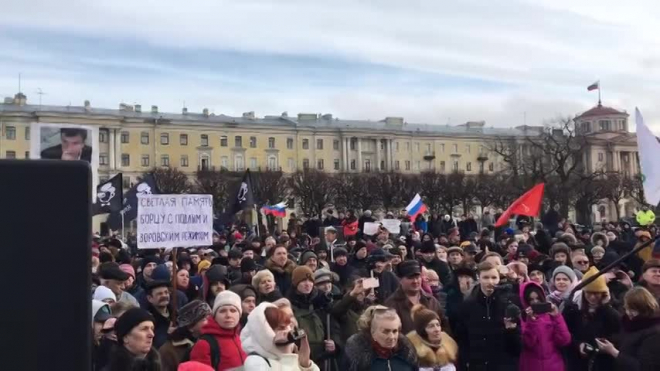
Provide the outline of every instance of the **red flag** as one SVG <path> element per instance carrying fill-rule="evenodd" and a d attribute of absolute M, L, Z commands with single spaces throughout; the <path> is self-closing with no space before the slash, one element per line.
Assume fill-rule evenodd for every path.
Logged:
<path fill-rule="evenodd" d="M 512 203 L 510 207 L 504 212 L 496 222 L 495 227 L 499 227 L 508 224 L 511 215 L 516 215 L 535 216 L 539 213 L 543 196 L 544 188 L 544 183 L 540 183 L 528 191 Z"/>

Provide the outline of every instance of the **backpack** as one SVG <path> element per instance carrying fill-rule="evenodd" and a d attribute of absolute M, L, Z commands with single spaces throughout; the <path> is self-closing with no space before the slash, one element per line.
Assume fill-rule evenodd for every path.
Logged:
<path fill-rule="evenodd" d="M 211 365 L 214 370 L 217 370 L 218 366 L 220 362 L 221 355 L 220 348 L 214 336 L 210 334 L 202 334 L 199 338 L 195 344 L 196 345 L 199 341 L 203 340 L 207 342 L 210 347 L 211 361 Z M 193 344 L 186 352 L 180 362 L 181 363 L 190 361 L 190 354 L 194 346 Z"/>
<path fill-rule="evenodd" d="M 250 356 L 262 357 L 261 358 L 265 360 L 265 361 L 268 365 L 268 366 L 272 368 L 272 367 L 268 359 L 265 357 L 255 352 L 252 352 L 248 354 L 248 358 Z"/>

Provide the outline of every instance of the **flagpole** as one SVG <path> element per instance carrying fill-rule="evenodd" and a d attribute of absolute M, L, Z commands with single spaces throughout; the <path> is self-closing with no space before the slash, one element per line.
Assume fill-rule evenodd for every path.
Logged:
<path fill-rule="evenodd" d="M 598 89 L 598 106 L 602 106 L 601 95 L 601 84 L 599 80 Z"/>

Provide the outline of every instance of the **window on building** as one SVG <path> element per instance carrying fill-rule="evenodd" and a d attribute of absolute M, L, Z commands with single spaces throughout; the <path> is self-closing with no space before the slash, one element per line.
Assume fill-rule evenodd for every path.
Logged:
<path fill-rule="evenodd" d="M 494 171 L 494 163 L 490 162 L 492 163 L 489 163 L 489 171 L 492 171 L 490 172 Z"/>
<path fill-rule="evenodd" d="M 220 137 L 220 146 L 223 147 L 227 147 L 228 145 L 228 137 L 225 135 L 224 135 Z"/>
<path fill-rule="evenodd" d="M 205 154 L 200 157 L 200 166 L 202 170 L 209 170 L 210 161 L 208 155 Z M 187 162 L 187 157 L 186 160 Z"/>
<path fill-rule="evenodd" d="M 350 165 L 350 169 L 352 170 L 356 170 L 356 160 L 351 160 Z"/>
<path fill-rule="evenodd" d="M 268 158 L 268 162 L 267 164 L 268 170 L 275 171 L 279 170 L 278 169 L 278 165 L 277 158 L 276 156 L 269 156 Z"/>
<path fill-rule="evenodd" d="M 224 169 L 229 169 L 229 165 L 228 158 L 227 156 L 222 156 L 221 159 L 221 167 Z"/>
<path fill-rule="evenodd" d="M 466 153 L 470 154 L 471 152 L 471 145 L 467 144 L 466 147 Z"/>
<path fill-rule="evenodd" d="M 380 145 L 380 149 L 383 150 L 385 150 L 385 145 L 386 141 L 384 140 L 379 140 Z"/>
<path fill-rule="evenodd" d="M 25 159 L 29 159 L 30 157 L 30 153 L 31 152 L 27 151 L 25 153 Z"/>
<path fill-rule="evenodd" d="M 141 144 L 146 145 L 150 144 L 149 143 L 149 133 L 147 132 L 141 132 Z M 162 137 L 161 140 L 162 142 Z"/>
<path fill-rule="evenodd" d="M 296 168 L 294 159 L 290 158 L 288 158 L 287 162 L 289 170 L 292 171 L 296 170 L 294 169 Z"/>
<path fill-rule="evenodd" d="M 395 170 L 398 170 L 396 171 L 400 170 L 400 163 L 397 159 L 394 163 L 394 166 Z"/>
<path fill-rule="evenodd" d="M 438 146 L 440 147 L 440 152 L 443 153 L 445 152 L 445 145 L 446 144 L 442 143 Z"/>
<path fill-rule="evenodd" d="M 131 180 L 130 176 L 123 176 L 122 178 L 123 188 L 126 190 L 130 188 L 131 188 Z"/>
<path fill-rule="evenodd" d="M 25 129 L 25 140 L 30 140 L 30 126 L 26 126 Z"/>
<path fill-rule="evenodd" d="M 180 160 L 180 166 L 183 167 L 189 167 L 189 160 L 187 155 L 181 155 Z"/>
<path fill-rule="evenodd" d="M 421 165 L 420 161 L 416 161 L 415 166 L 415 170 L 419 170 L 421 169 Z"/>
<path fill-rule="evenodd" d="M 162 155 L 161 158 L 161 166 L 165 167 L 169 167 L 170 163 L 169 159 L 169 155 Z"/>
<path fill-rule="evenodd" d="M 485 169 L 485 164 L 482 160 L 482 162 L 479 162 L 479 171 L 480 173 L 484 173 Z"/>
<path fill-rule="evenodd" d="M 411 170 L 411 162 L 407 160 L 405 162 L 405 170 L 407 171 Z"/>
<path fill-rule="evenodd" d="M 457 159 L 456 158 L 453 162 L 453 166 L 452 170 L 454 171 L 458 171 L 459 169 L 459 163 Z"/>
<path fill-rule="evenodd" d="M 235 147 L 240 148 L 242 148 L 242 136 L 236 136 L 235 139 Z"/>
<path fill-rule="evenodd" d="M 471 162 L 467 162 L 466 165 L 466 171 L 470 172 L 471 170 Z"/>
<path fill-rule="evenodd" d="M 167 133 L 162 133 L 160 137 L 161 146 L 162 145 L 169 145 L 169 134 Z"/>
<path fill-rule="evenodd" d="M 385 161 L 381 160 L 380 166 L 380 170 L 384 170 L 385 168 Z"/>
<path fill-rule="evenodd" d="M 398 152 L 399 152 L 399 142 L 395 142 L 395 151 Z"/>
<path fill-rule="evenodd" d="M 604 155 L 601 151 L 599 154 L 598 152 L 598 160 L 599 162 L 603 162 L 604 160 Z"/>
<path fill-rule="evenodd" d="M 303 169 L 309 169 L 309 159 L 305 159 L 307 158 L 303 159 Z"/>
<path fill-rule="evenodd" d="M 130 155 L 128 154 L 122 154 L 121 157 L 121 161 L 122 167 L 129 167 L 130 165 Z"/>
<path fill-rule="evenodd" d="M 453 153 L 458 153 L 458 146 L 457 144 L 453 144 Z"/>
<path fill-rule="evenodd" d="M 268 140 L 268 148 L 273 149 L 275 148 L 275 138 L 273 137 L 269 137 Z"/>
<path fill-rule="evenodd" d="M 188 144 L 188 135 L 186 134 L 180 134 L 180 145 L 185 146 L 189 145 Z"/>
<path fill-rule="evenodd" d="M 5 158 L 8 159 L 16 159 L 16 152 L 14 151 L 6 151 L 6 155 Z"/>
<path fill-rule="evenodd" d="M 431 145 L 432 144 L 428 143 L 426 145 L 426 153 L 430 154 L 431 152 Z"/>
<path fill-rule="evenodd" d="M 591 122 L 587 121 L 584 121 L 582 124 L 582 126 L 583 132 L 588 133 L 590 133 L 592 131 L 591 126 Z"/>
<path fill-rule="evenodd" d="M 12 126 L 7 126 L 5 130 L 6 132 L 6 139 L 9 140 L 15 140 L 16 138 L 16 127 Z"/>
<path fill-rule="evenodd" d="M 356 150 L 357 144 L 357 138 L 351 138 L 350 141 L 350 150 Z"/>
<path fill-rule="evenodd" d="M 419 142 L 415 142 L 415 151 L 418 152 L 420 151 L 420 146 Z"/>
<path fill-rule="evenodd" d="M 601 131 L 610 131 L 611 129 L 611 121 L 609 120 L 600 120 L 599 122 L 599 126 Z"/>
<path fill-rule="evenodd" d="M 445 172 L 446 170 L 445 161 L 440 161 L 440 170 L 441 172 Z"/>
<path fill-rule="evenodd" d="M 129 132 L 125 131 L 122 131 L 120 135 L 120 140 L 122 144 L 128 144 L 130 140 L 130 136 Z"/>
<path fill-rule="evenodd" d="M 141 158 L 141 166 L 144 167 L 149 167 L 150 165 L 150 156 L 148 155 L 142 155 Z"/>
<path fill-rule="evenodd" d="M 323 139 L 317 139 L 316 144 L 316 149 L 321 150 L 323 149 Z"/>
<path fill-rule="evenodd" d="M 108 165 L 109 159 L 108 154 L 100 154 L 99 157 L 99 165 Z"/>
<path fill-rule="evenodd" d="M 209 140 L 208 135 L 204 134 L 203 133 L 200 137 L 201 142 L 201 146 L 206 147 L 209 145 Z"/>
<path fill-rule="evenodd" d="M 257 146 L 257 138 L 255 136 L 251 136 L 250 139 L 250 148 L 256 148 Z"/>
<path fill-rule="evenodd" d="M 340 144 L 339 140 L 333 140 L 333 150 L 340 150 Z"/>
<path fill-rule="evenodd" d="M 408 152 L 410 151 L 410 142 L 406 142 L 405 145 L 405 151 Z"/>
<path fill-rule="evenodd" d="M 287 138 L 287 142 L 286 140 L 287 145 L 287 149 L 293 149 L 294 142 L 293 138 Z"/>
<path fill-rule="evenodd" d="M 99 142 L 102 143 L 108 143 L 109 132 L 108 129 L 102 129 L 100 130 L 99 131 Z M 27 139 L 28 134 L 27 134 L 28 132 L 26 131 L 26 140 L 30 139 L 28 137 Z"/>
<path fill-rule="evenodd" d="M 335 159 L 334 162 L 334 170 L 340 170 L 340 161 L 339 159 Z"/>
<path fill-rule="evenodd" d="M 234 163 L 235 171 L 243 171 L 244 169 L 244 159 L 242 155 L 236 155 L 234 158 Z"/>
<path fill-rule="evenodd" d="M 367 158 L 364 162 L 364 171 L 369 172 L 371 171 L 371 161 L 368 159 Z"/>
<path fill-rule="evenodd" d="M 324 170 L 324 161 L 323 159 L 319 159 L 318 161 L 317 159 L 317 169 L 320 170 Z"/>
<path fill-rule="evenodd" d="M 250 169 L 257 169 L 257 159 L 255 158 L 250 158 Z"/>
<path fill-rule="evenodd" d="M 309 140 L 307 139 L 303 139 L 302 142 L 302 149 L 306 150 L 309 149 Z"/>

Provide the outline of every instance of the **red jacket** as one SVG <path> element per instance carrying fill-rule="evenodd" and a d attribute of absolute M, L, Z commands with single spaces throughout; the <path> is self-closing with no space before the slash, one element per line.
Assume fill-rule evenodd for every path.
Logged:
<path fill-rule="evenodd" d="M 343 229 L 343 233 L 344 237 L 351 236 L 353 236 L 357 234 L 358 228 L 359 223 L 357 219 L 354 220 L 356 221 L 350 222 L 346 219 L 342 222 Z"/>
<path fill-rule="evenodd" d="M 207 324 L 201 329 L 201 334 L 210 334 L 214 336 L 218 344 L 220 351 L 220 362 L 217 369 L 219 371 L 235 368 L 242 366 L 246 358 L 246 355 L 242 348 L 240 337 L 240 325 L 232 330 L 227 330 L 220 327 L 213 317 L 210 317 Z M 211 350 L 210 345 L 205 340 L 199 340 L 193 347 L 190 353 L 190 361 L 195 361 L 203 363 L 210 366 L 212 365 Z"/>

